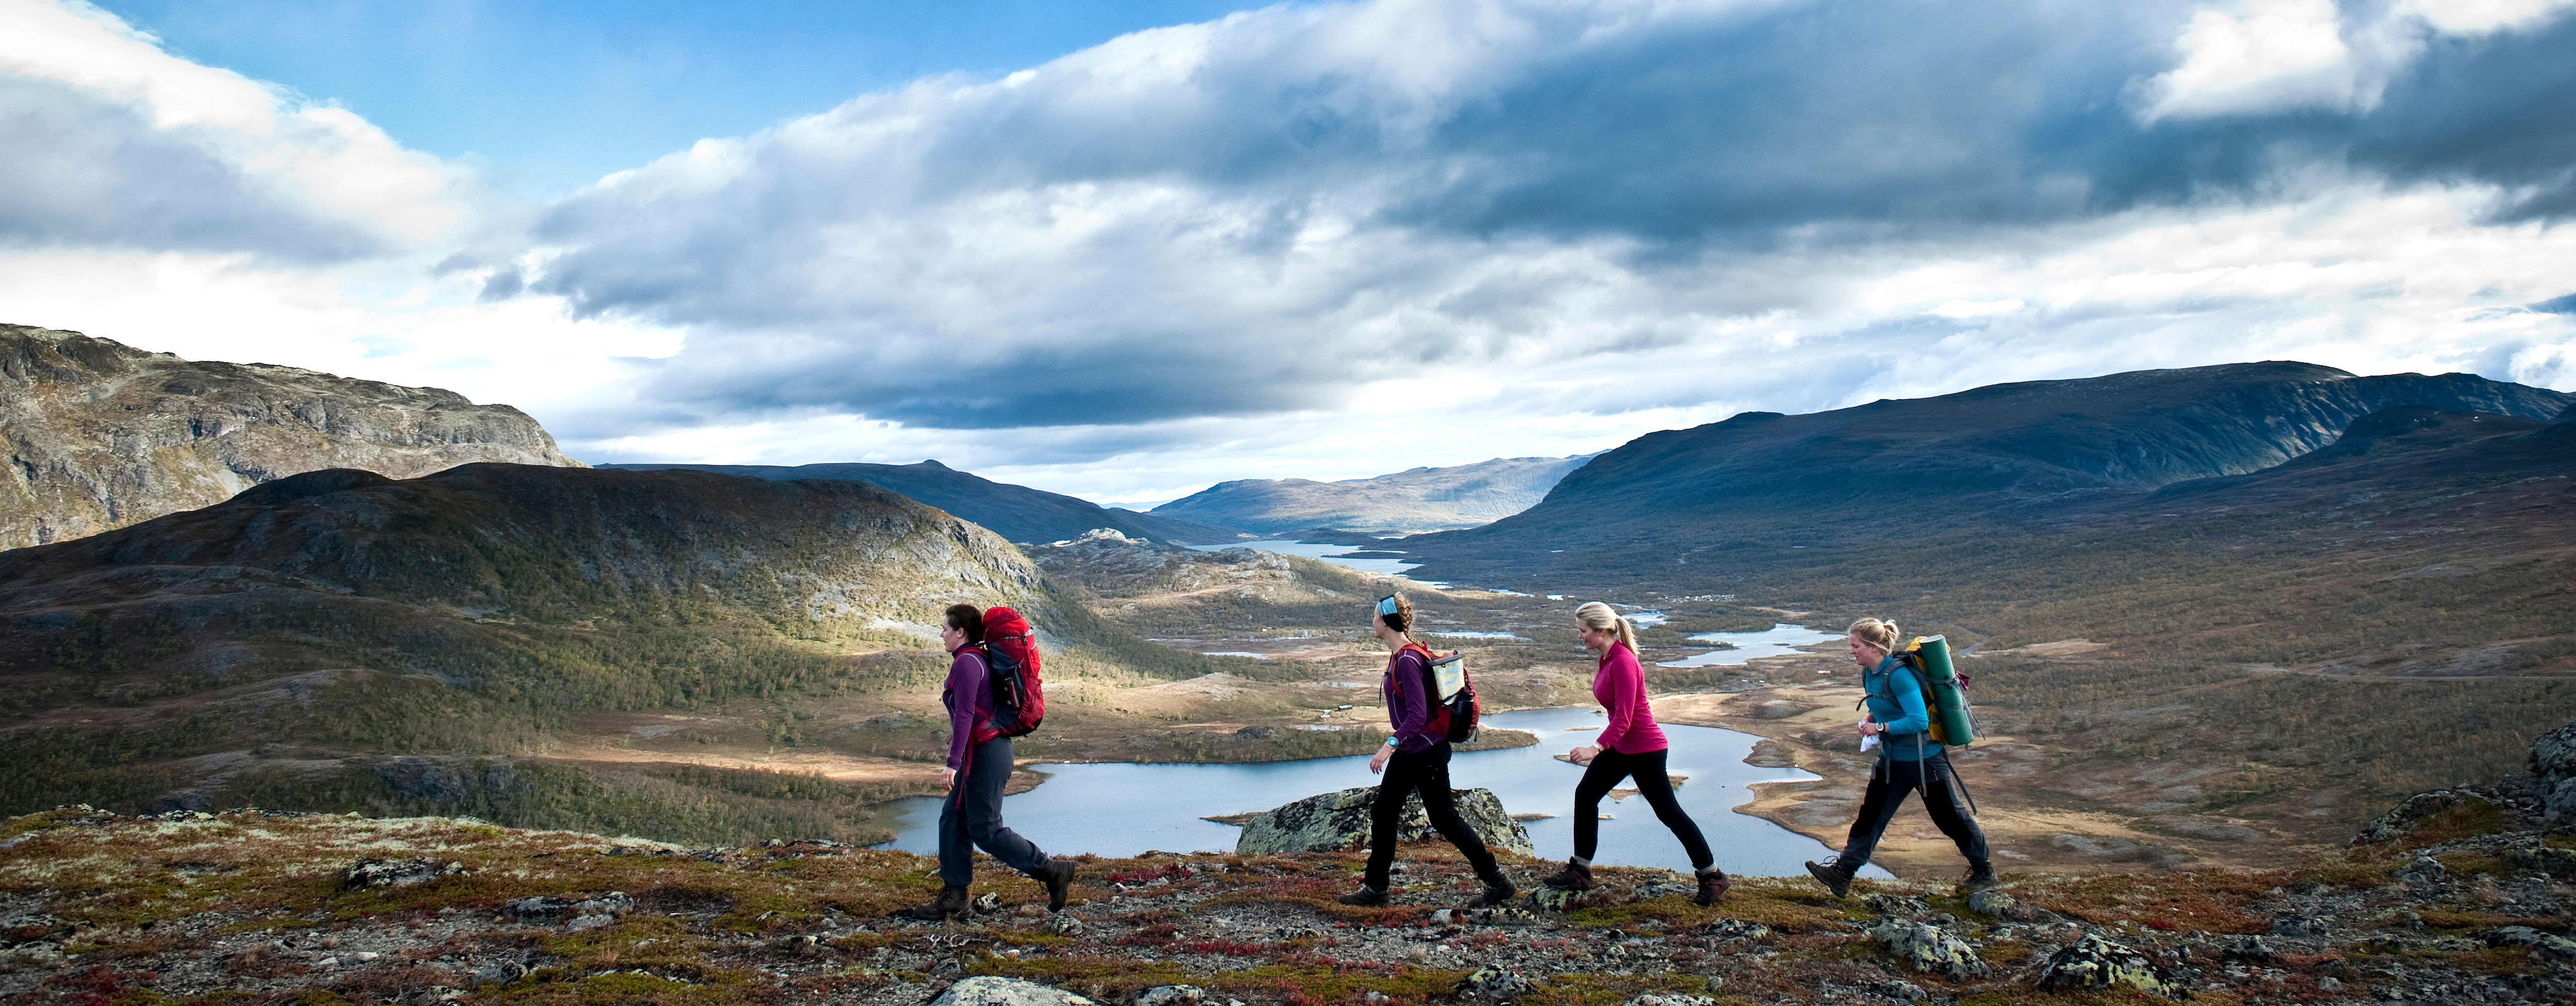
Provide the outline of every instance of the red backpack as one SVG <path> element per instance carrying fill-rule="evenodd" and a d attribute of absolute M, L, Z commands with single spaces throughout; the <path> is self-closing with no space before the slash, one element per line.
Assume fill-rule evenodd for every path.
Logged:
<path fill-rule="evenodd" d="M 994 736 L 1011 737 L 1023 736 L 1038 728 L 1043 716 L 1042 683 L 1040 677 L 1040 657 L 1031 627 L 1019 613 L 1009 607 L 994 607 L 985 612 L 983 652 L 986 658 L 993 712 L 983 727 Z"/>

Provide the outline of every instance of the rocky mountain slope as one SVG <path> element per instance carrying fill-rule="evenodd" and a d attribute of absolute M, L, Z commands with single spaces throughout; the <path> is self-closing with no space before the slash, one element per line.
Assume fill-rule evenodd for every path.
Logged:
<path fill-rule="evenodd" d="M 448 390 L 397 386 L 272 365 L 192 361 L 74 332 L 0 324 L 0 443 L 9 454 L 8 472 L 0 480 L 0 550 L 65 540 L 219 502 L 246 488 L 281 477 L 324 468 L 356 468 L 409 479 L 472 461 L 577 466 L 533 419 L 507 405 L 477 405 Z"/>
<path fill-rule="evenodd" d="M 783 837 L 752 847 L 689 848 L 582 834 L 501 830 L 475 821 L 184 811 L 137 819 L 76 806 L 0 821 L 0 993 L 15 1001 L 150 1002 L 219 996 L 240 1003 L 779 1002 L 948 1006 L 1509 1003 L 1537 1006 L 1717 1006 L 1722 1003 L 2494 1002 L 2534 1003 L 2576 1000 L 2576 941 L 2569 938 L 2576 867 L 2562 791 L 2576 789 L 2576 729 L 2562 728 L 2533 744 L 2532 775 L 2420 794 L 2373 821 L 2351 846 L 2275 871 L 2133 869 L 2077 879 L 2004 872 L 2005 889 L 1961 897 L 1945 882 L 1859 880 L 1849 901 L 1833 900 L 1806 878 L 1742 878 L 1716 907 L 1696 906 L 1676 873 L 1598 867 L 1599 888 L 1579 895 L 1536 893 L 1502 909 L 1462 909 L 1473 889 L 1464 864 L 1438 840 L 1407 848 L 1391 907 L 1353 909 L 1330 900 L 1354 885 L 1361 854 L 1154 853 L 1121 859 L 1083 858 L 1070 907 L 1050 915 L 1034 882 L 996 870 L 979 875 L 975 910 L 955 923 L 918 923 L 888 917 L 935 886 L 926 857 Z M 1505 851 L 1504 867 L 1525 880 L 1548 866 Z"/>
<path fill-rule="evenodd" d="M 1191 496 L 1156 507 L 1151 514 L 1265 533 L 1285 533 L 1318 528 L 1390 534 L 1400 534 L 1478 526 L 1515 514 L 1539 502 L 1567 474 L 1585 465 L 1592 455 L 1559 458 L 1499 458 L 1463 466 L 1417 468 L 1373 478 L 1326 482 L 1298 479 L 1260 479 L 1223 482 Z"/>
<path fill-rule="evenodd" d="M 2576 403 L 2575 395 L 2461 374 L 2359 376 L 2310 364 L 2267 362 L 1997 385 L 1927 399 L 1891 400 L 1813 414 L 1748 413 L 1701 427 L 1648 434 L 1603 455 L 1567 476 L 1538 506 L 1484 527 L 1408 539 L 1401 548 L 1432 561 L 1417 573 L 1437 579 L 1475 579 L 1508 566 L 1519 576 L 1617 565 L 1648 553 L 1672 568 L 1674 552 L 1829 545 L 1854 536 L 1881 540 L 1955 527 L 2007 529 L 2048 523 L 2067 507 L 2126 501 L 2177 482 L 2257 472 L 2334 443 L 2354 420 L 2382 410 L 2410 407 L 2548 421 Z"/>
<path fill-rule="evenodd" d="M 1232 530 L 1176 518 L 1103 507 L 1078 498 L 1012 484 L 994 482 L 929 460 L 911 465 L 838 463 L 780 466 L 639 463 L 604 465 L 600 467 L 642 471 L 682 469 L 777 480 L 851 480 L 877 485 L 966 518 L 1016 542 L 1041 543 L 1072 539 L 1094 529 L 1111 529 L 1128 536 L 1156 541 L 1201 544 L 1233 541 L 1241 537 Z"/>

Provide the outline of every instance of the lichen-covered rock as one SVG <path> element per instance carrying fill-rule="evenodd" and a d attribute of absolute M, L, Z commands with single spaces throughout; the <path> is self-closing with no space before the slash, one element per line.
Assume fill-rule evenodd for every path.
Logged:
<path fill-rule="evenodd" d="M 1194 1006 L 1208 998 L 1205 989 L 1194 985 L 1178 984 L 1149 988 L 1137 993 L 1134 1006 Z"/>
<path fill-rule="evenodd" d="M 1721 918 L 1709 924 L 1703 931 L 1715 942 L 1722 943 L 1744 941 L 1760 941 L 1769 939 L 1773 931 L 1766 925 L 1733 918 Z"/>
<path fill-rule="evenodd" d="M 1370 816 L 1378 791 L 1373 787 L 1359 787 L 1299 799 L 1254 817 L 1242 828 L 1236 852 L 1241 855 L 1349 851 L 1364 847 L 1369 838 Z M 1497 797 L 1487 789 L 1452 790 L 1460 815 L 1491 848 L 1535 856 L 1535 848 L 1525 828 L 1506 813 Z M 1398 840 L 1409 842 L 1437 838 L 1417 794 L 1409 798 L 1399 821 Z"/>
<path fill-rule="evenodd" d="M 1067 914 L 1056 914 L 1050 916 L 1043 927 L 1046 932 L 1057 935 L 1070 936 L 1080 936 L 1087 930 L 1084 922 L 1075 916 Z"/>
<path fill-rule="evenodd" d="M 1921 898 L 1906 896 L 1882 894 L 1870 894 L 1863 899 L 1863 904 L 1871 910 L 1885 917 L 1896 918 L 1909 918 L 1931 912 L 1931 908 L 1928 902 Z"/>
<path fill-rule="evenodd" d="M 2283 937 L 2321 939 L 2330 935 L 2331 927 L 2327 919 L 2321 916 L 2307 916 L 2290 913 L 2285 913 L 2275 917 L 2269 926 L 2271 935 Z"/>
<path fill-rule="evenodd" d="M 1673 882 L 1651 882 L 1637 886 L 1632 893 L 1632 900 L 1641 901 L 1654 899 L 1670 895 L 1695 896 L 1697 891 L 1696 885 Z"/>
<path fill-rule="evenodd" d="M 2513 844 L 2504 850 L 2503 859 L 2518 869 L 2547 875 L 2564 880 L 2576 880 L 2576 851 L 2549 846 L 2534 837 Z"/>
<path fill-rule="evenodd" d="M 1892 919 L 1868 930 L 1869 937 L 1898 961 L 1919 972 L 1939 974 L 1954 978 L 1980 977 L 1989 974 L 1989 970 L 1974 947 L 1938 926 Z"/>
<path fill-rule="evenodd" d="M 1456 995 L 1497 1000 L 1509 1000 L 1535 992 L 1535 985 L 1519 973 L 1491 968 L 1484 968 L 1469 973 L 1458 982 L 1454 990 Z"/>
<path fill-rule="evenodd" d="M 2055 912 L 2020 902 L 2001 889 L 1987 889 L 1971 892 L 1966 899 L 1966 906 L 1971 912 L 2004 921 L 2028 924 L 2035 924 L 2059 921 L 2059 917 Z"/>
<path fill-rule="evenodd" d="M 343 871 L 343 890 L 406 886 L 426 882 L 448 876 L 464 876 L 468 871 L 460 862 L 441 862 L 432 859 L 414 858 L 397 860 L 385 859 L 361 859 Z"/>
<path fill-rule="evenodd" d="M 998 895 L 989 892 L 977 896 L 971 900 L 969 906 L 972 911 L 979 914 L 991 914 L 1000 911 L 1002 906 Z"/>
<path fill-rule="evenodd" d="M 1715 1000 L 1708 997 L 1668 993 L 1650 993 L 1636 996 L 1627 1001 L 1623 1006 L 1715 1006 Z"/>
<path fill-rule="evenodd" d="M 2559 961 L 2576 960 L 2576 941 L 2524 926 L 2505 926 L 2487 931 L 2481 936 L 2489 946 L 2519 945 L 2529 947 L 2533 957 Z"/>
<path fill-rule="evenodd" d="M 2043 966 L 2038 985 L 2042 991 L 2065 991 L 2124 987 L 2152 995 L 2170 996 L 2170 985 L 2151 960 L 2137 950 L 2103 937 L 2098 931 L 2088 931 L 2075 943 L 2051 955 Z"/>
<path fill-rule="evenodd" d="M 2269 963 L 2276 959 L 2277 953 L 2266 939 L 2259 935 L 2236 935 L 2229 937 L 2222 953 L 2225 960 L 2240 963 Z"/>
<path fill-rule="evenodd" d="M 1541 886 L 1529 892 L 1524 899 L 1530 911 L 1538 912 L 1564 913 L 1581 897 L 1581 892 L 1558 888 Z"/>
<path fill-rule="evenodd" d="M 1082 996 L 1049 986 L 998 976 L 974 976 L 959 980 L 930 1002 L 929 1006 L 1094 1006 L 1094 1001 Z"/>
<path fill-rule="evenodd" d="M 2413 795 L 2371 821 L 2350 842 L 2355 846 L 2378 843 L 2399 838 L 2411 831 L 2416 821 L 2434 815 L 2468 800 L 2484 801 L 2481 797 L 2450 790 L 2436 790 Z"/>

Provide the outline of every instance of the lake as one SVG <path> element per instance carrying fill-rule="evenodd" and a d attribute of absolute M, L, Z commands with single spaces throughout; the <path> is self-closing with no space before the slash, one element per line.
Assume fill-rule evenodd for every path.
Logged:
<path fill-rule="evenodd" d="M 1206 765 L 1103 763 L 1043 765 L 1051 779 L 1027 792 L 1005 797 L 1006 823 L 1052 854 L 1136 855 L 1145 851 L 1232 851 L 1240 830 L 1199 818 L 1265 810 L 1303 797 L 1376 782 L 1363 755 L 1282 762 Z M 1705 834 L 1725 871 L 1750 875 L 1803 875 L 1802 862 L 1833 850 L 1769 821 L 1731 811 L 1752 798 L 1749 783 L 1818 778 L 1797 768 L 1762 768 L 1743 763 L 1757 736 L 1716 728 L 1664 725 L 1672 744 L 1668 772 L 1689 777 L 1676 794 Z M 1571 856 L 1571 793 L 1583 770 L 1552 756 L 1591 741 L 1605 718 L 1595 709 L 1544 709 L 1499 713 L 1485 718 L 1488 725 L 1537 733 L 1536 747 L 1459 753 L 1452 762 L 1453 785 L 1492 789 L 1510 813 L 1547 813 L 1557 817 L 1525 823 L 1543 860 Z M 1640 796 L 1604 801 L 1598 864 L 1688 868 L 1687 858 Z M 895 802 L 897 837 L 888 848 L 935 855 L 939 799 L 924 797 Z M 1891 876 L 1873 865 L 1863 876 Z"/>
<path fill-rule="evenodd" d="M 1660 662 L 1658 666 L 1673 667 L 1727 666 L 1742 665 L 1750 659 L 1799 652 L 1801 647 L 1843 640 L 1843 635 L 1817 631 L 1794 625 L 1775 624 L 1767 630 L 1750 633 L 1730 633 L 1718 632 L 1694 634 L 1685 638 L 1694 641 L 1732 643 L 1735 648 L 1709 651 L 1678 660 Z"/>
<path fill-rule="evenodd" d="M 1422 564 L 1391 558 L 1345 558 L 1344 553 L 1385 550 L 1372 546 L 1357 546 L 1323 543 L 1312 543 L 1284 540 L 1252 540 L 1222 544 L 1194 545 L 1187 547 L 1201 551 L 1216 551 L 1232 548 L 1247 548 L 1318 559 L 1363 572 L 1379 575 L 1401 575 Z"/>

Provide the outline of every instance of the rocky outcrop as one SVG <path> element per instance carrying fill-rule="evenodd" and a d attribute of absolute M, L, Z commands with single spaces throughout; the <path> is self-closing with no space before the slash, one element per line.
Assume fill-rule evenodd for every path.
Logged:
<path fill-rule="evenodd" d="M 1026 981 L 995 976 L 974 976 L 958 981 L 932 1000 L 929 1006 L 1093 1006 L 1093 1000 L 1053 987 Z"/>
<path fill-rule="evenodd" d="M 2087 931 L 2078 941 L 2051 955 L 2043 965 L 2038 987 L 2045 991 L 2077 991 L 2091 989 L 2126 988 L 2152 995 L 2169 995 L 2171 990 L 2168 982 L 2151 959 L 2138 951 L 2104 936 L 2099 931 Z"/>
<path fill-rule="evenodd" d="M 1520 512 L 1539 502 L 1561 479 L 1590 460 L 1590 455 L 1556 458 L 1499 458 L 1462 466 L 1417 468 L 1372 478 L 1325 482 L 1302 479 L 1259 479 L 1222 482 L 1189 497 L 1156 507 L 1151 514 L 1271 534 L 1321 528 L 1392 534 L 1474 527 Z"/>
<path fill-rule="evenodd" d="M 355 468 L 405 480 L 475 461 L 578 467 L 535 420 L 507 405 L 477 405 L 454 392 L 360 380 L 283 366 L 192 361 L 74 332 L 0 324 L 0 448 L 8 451 L 8 471 L 0 479 L 0 550 L 66 540 L 218 503 L 251 486 L 318 469 Z"/>
<path fill-rule="evenodd" d="M 1364 786 L 1297 800 L 1254 817 L 1244 826 L 1236 851 L 1240 855 L 1304 852 L 1337 852 L 1365 847 L 1370 835 L 1370 816 L 1378 791 Z M 1461 817 L 1492 847 L 1534 856 L 1536 850 L 1525 828 L 1506 813 L 1497 797 L 1489 790 L 1479 788 L 1452 790 Z M 1417 795 L 1408 798 L 1398 831 L 1399 841 L 1412 842 L 1437 838 Z"/>
<path fill-rule="evenodd" d="M 2537 782 L 2547 819 L 2558 826 L 2576 823 L 2576 723 L 2570 723 L 2539 737 L 2531 744 L 2530 773 Z"/>

